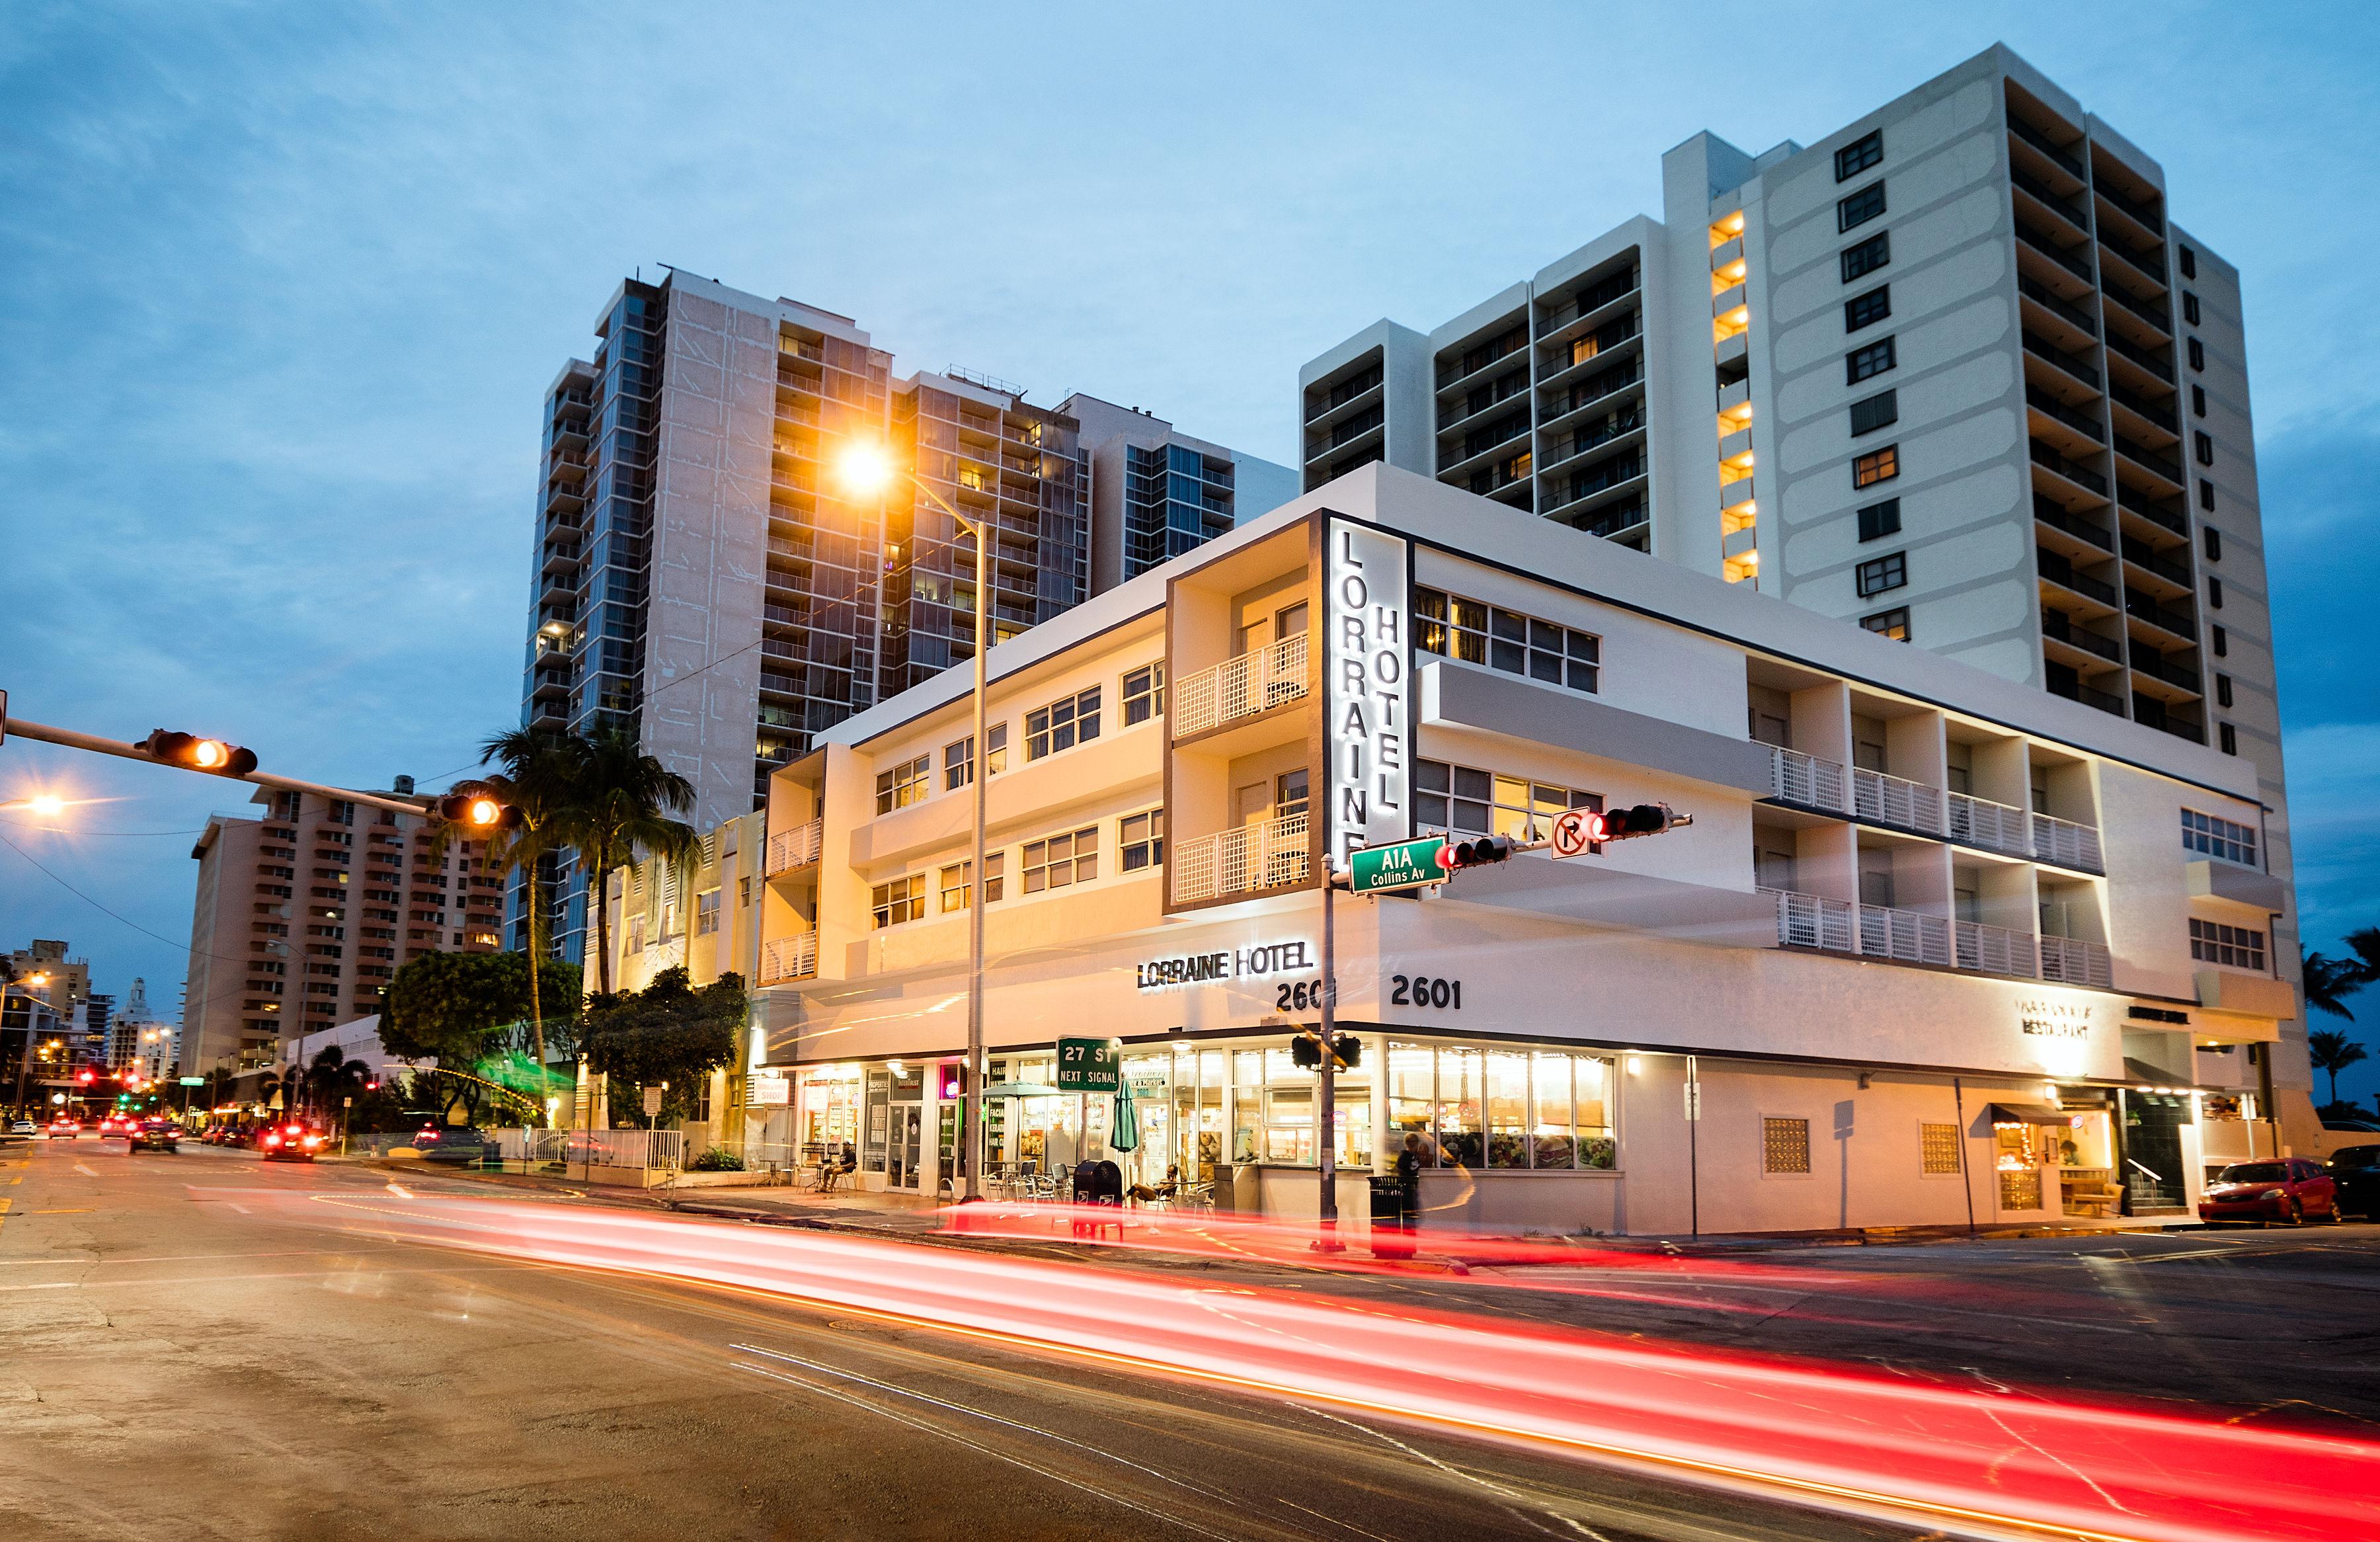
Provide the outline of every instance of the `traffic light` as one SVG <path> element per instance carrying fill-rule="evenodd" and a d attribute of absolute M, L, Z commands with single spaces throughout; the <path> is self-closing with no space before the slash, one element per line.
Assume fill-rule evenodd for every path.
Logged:
<path fill-rule="evenodd" d="M 88 1086 L 95 1082 L 95 1075 L 92 1071 L 86 1069 L 79 1074 L 79 1080 L 81 1085 Z"/>
<path fill-rule="evenodd" d="M 185 769 L 219 775 L 244 776 L 257 769 L 258 759 L 253 751 L 218 740 L 185 733 L 155 729 L 139 747 L 152 758 L 165 763 Z"/>
<path fill-rule="evenodd" d="M 1321 1038 L 1318 1030 L 1307 1030 L 1296 1036 L 1292 1044 L 1293 1064 L 1304 1069 L 1318 1071 L 1322 1062 Z M 1336 1070 L 1354 1069 L 1360 1062 L 1361 1040 L 1354 1034 L 1342 1032 L 1334 1035 L 1334 1057 Z"/>
<path fill-rule="evenodd" d="M 451 794 L 439 799 L 436 809 L 443 820 L 474 832 L 516 828 L 522 823 L 521 810 L 486 794 Z"/>
<path fill-rule="evenodd" d="M 1608 842 L 1663 833 L 1674 827 L 1690 821 L 1685 817 L 1678 816 L 1667 804 L 1646 804 L 1607 812 L 1602 816 L 1603 832 L 1597 839 Z"/>
<path fill-rule="evenodd" d="M 1481 835 L 1458 841 L 1451 840 L 1440 848 L 1438 859 L 1440 866 L 1450 872 L 1509 860 L 1515 849 L 1515 843 L 1511 837 L 1502 835 Z"/>

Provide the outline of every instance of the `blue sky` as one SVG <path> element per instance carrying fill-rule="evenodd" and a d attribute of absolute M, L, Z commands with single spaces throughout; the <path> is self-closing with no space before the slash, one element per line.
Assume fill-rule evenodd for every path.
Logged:
<path fill-rule="evenodd" d="M 2176 217 L 2243 270 L 2301 894 L 2312 943 L 2380 920 L 2380 687 L 2369 664 L 2380 630 L 2357 565 L 2380 532 L 2380 395 L 2368 255 L 2380 242 L 2375 14 L 2356 7 L 1779 6 L 614 6 L 14 4 L 0 45 L 0 680 L 19 716 L 133 738 L 162 723 L 225 733 L 290 773 L 362 785 L 456 773 L 516 710 L 540 394 L 622 274 L 663 262 L 857 316 L 907 369 L 959 363 L 1025 382 L 1046 403 L 1076 387 L 1164 412 L 1193 432 L 1287 460 L 1297 365 L 1381 314 L 1427 327 L 1658 200 L 1658 153 L 1706 127 L 1750 150 L 1823 133 L 1997 41 L 2007 42 L 2167 166 Z M 0 752 L 0 798 L 56 780 L 100 797 L 65 835 L 0 815 L 0 832 L 115 917 L 0 848 L 0 941 L 66 936 L 118 995 L 136 973 L 169 1008 L 183 973 L 198 828 L 245 789 L 12 743 Z"/>

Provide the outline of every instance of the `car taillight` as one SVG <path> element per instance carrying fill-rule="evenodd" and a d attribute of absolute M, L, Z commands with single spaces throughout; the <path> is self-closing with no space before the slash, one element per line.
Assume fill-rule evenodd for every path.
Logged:
<path fill-rule="evenodd" d="M 317 1135 L 307 1135 L 304 1143 L 309 1147 L 318 1146 L 321 1142 L 321 1137 Z"/>
<path fill-rule="evenodd" d="M 276 1134 L 270 1134 L 265 1136 L 265 1143 L 269 1146 L 276 1146 L 280 1144 L 280 1136 Z"/>

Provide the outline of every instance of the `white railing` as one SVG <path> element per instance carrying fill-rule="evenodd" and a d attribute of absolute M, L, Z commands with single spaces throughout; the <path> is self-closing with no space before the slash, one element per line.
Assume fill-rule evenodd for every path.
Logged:
<path fill-rule="evenodd" d="M 2105 872 L 2099 832 L 2094 827 L 2035 813 L 2032 817 L 2032 854 L 2039 860 L 2090 872 Z"/>
<path fill-rule="evenodd" d="M 1174 733 L 1178 737 L 1196 734 L 1305 696 L 1309 691 L 1307 635 L 1301 632 L 1183 679 L 1174 686 Z"/>
<path fill-rule="evenodd" d="M 1951 922 L 1946 917 L 1890 907 L 1862 904 L 1859 908 L 1859 950 L 1862 955 L 1944 966 L 1954 964 Z"/>
<path fill-rule="evenodd" d="M 489 1131 L 504 1162 L 536 1166 L 560 1163 L 674 1172 L 683 1168 L 684 1132 L 674 1129 L 511 1129 Z"/>
<path fill-rule="evenodd" d="M 768 941 L 762 946 L 760 984 L 812 977 L 817 972 L 818 934 L 812 930 Z"/>
<path fill-rule="evenodd" d="M 767 852 L 766 875 L 770 876 L 820 861 L 822 842 L 822 816 L 770 836 Z"/>
<path fill-rule="evenodd" d="M 1776 901 L 1778 945 L 1811 948 L 2021 977 L 2041 977 L 2049 946 L 2095 947 L 2058 939 L 2036 939 L 2033 933 L 1791 891 L 1763 889 Z M 2095 980 L 2057 976 L 2070 982 L 2105 984 L 2105 949 L 2099 949 L 2101 977 Z"/>
<path fill-rule="evenodd" d="M 1953 840 L 2017 856 L 2030 856 L 2034 847 L 2023 809 L 1954 792 L 1946 795 L 1949 833 Z"/>
<path fill-rule="evenodd" d="M 1941 790 L 1899 777 L 1863 769 L 1852 770 L 1853 811 L 1859 818 L 1935 835 L 1948 834 Z"/>
<path fill-rule="evenodd" d="M 1994 974 L 2038 977 L 2039 968 L 2034 934 L 1979 923 L 1958 921 L 1953 927 L 1957 967 Z"/>
<path fill-rule="evenodd" d="M 1307 875 L 1308 816 L 1303 812 L 1175 844 L 1167 856 L 1173 873 L 1174 903 L 1184 904 L 1302 882 Z"/>
<path fill-rule="evenodd" d="M 2111 955 L 2107 946 L 2090 941 L 2046 935 L 2039 940 L 2042 977 L 2061 983 L 2112 989 Z"/>
<path fill-rule="evenodd" d="M 1854 905 L 1809 893 L 1779 890 L 1763 890 L 1777 901 L 1779 944 L 1854 953 L 1858 951 Z"/>
<path fill-rule="evenodd" d="M 1848 812 L 1851 806 L 1845 795 L 1844 767 L 1838 762 L 1771 745 L 1772 797 L 1806 807 Z"/>

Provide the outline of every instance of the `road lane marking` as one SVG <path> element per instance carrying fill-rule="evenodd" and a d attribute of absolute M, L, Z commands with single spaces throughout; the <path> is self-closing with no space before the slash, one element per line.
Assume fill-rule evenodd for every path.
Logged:
<path fill-rule="evenodd" d="M 77 1161 L 74 1165 L 74 1171 L 82 1175 L 95 1179 L 102 1175 L 81 1163 Z"/>
<path fill-rule="evenodd" d="M 56 1215 L 94 1213 L 91 1208 L 56 1208 L 34 1210 L 29 1213 L 36 1215 Z"/>

